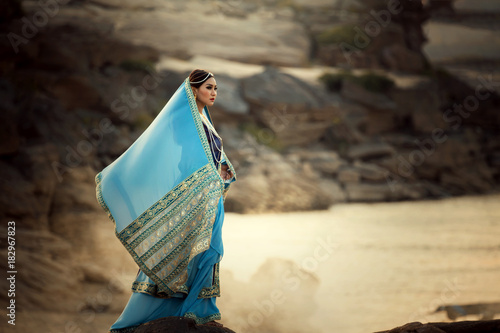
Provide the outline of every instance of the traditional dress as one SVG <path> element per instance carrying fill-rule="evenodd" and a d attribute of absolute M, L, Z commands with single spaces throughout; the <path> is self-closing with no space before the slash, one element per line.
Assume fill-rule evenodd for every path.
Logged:
<path fill-rule="evenodd" d="M 116 235 L 138 265 L 140 270 L 132 287 L 133 293 L 122 314 L 112 326 L 110 332 L 132 332 L 138 325 L 156 319 L 169 316 L 181 316 L 192 318 L 199 324 L 222 318 L 214 300 L 220 295 L 219 278 L 219 263 L 223 255 L 221 232 L 224 216 L 224 198 L 230 185 L 236 178 L 234 169 L 222 148 L 222 141 L 214 128 L 207 108 L 200 114 L 188 79 L 186 79 L 145 132 L 117 159 L 96 176 L 98 201 L 115 224 Z M 234 176 L 225 182 L 220 175 L 221 164 L 226 164 Z"/>

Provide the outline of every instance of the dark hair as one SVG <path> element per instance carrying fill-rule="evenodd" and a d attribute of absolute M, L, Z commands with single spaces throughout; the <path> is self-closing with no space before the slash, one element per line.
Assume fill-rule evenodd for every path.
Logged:
<path fill-rule="evenodd" d="M 198 88 L 207 80 L 211 77 L 213 77 L 213 74 L 204 70 L 200 69 L 196 69 L 191 72 L 189 76 L 189 80 L 190 82 L 192 87 Z M 195 84 L 191 83 L 191 82 L 196 82 Z"/>

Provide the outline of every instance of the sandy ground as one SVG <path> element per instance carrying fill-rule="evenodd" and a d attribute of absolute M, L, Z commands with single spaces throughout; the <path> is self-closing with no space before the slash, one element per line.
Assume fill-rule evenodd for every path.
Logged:
<path fill-rule="evenodd" d="M 443 312 L 431 314 L 439 305 L 500 301 L 500 195 L 465 197 L 434 201 L 366 204 L 339 204 L 327 211 L 279 214 L 241 215 L 227 212 L 223 232 L 225 254 L 222 263 L 221 280 L 223 295 L 217 302 L 223 314 L 222 322 L 240 332 L 327 332 L 350 333 L 372 332 L 391 328 L 412 321 L 449 321 Z M 63 332 L 88 333 L 105 332 L 119 315 L 127 300 L 129 292 L 117 293 L 111 292 L 103 285 L 88 285 L 84 299 L 106 305 L 105 309 L 82 311 L 69 308 L 67 313 L 19 313 L 16 328 L 11 327 L 5 332 L 32 332 L 35 327 L 40 332 L 58 333 Z M 113 235 L 111 223 L 104 222 L 99 234 L 103 248 L 106 265 L 127 290 L 136 272 L 134 265 Z M 276 291 L 282 293 L 281 301 L 273 301 Z M 479 319 L 476 315 L 461 319 Z"/>
<path fill-rule="evenodd" d="M 338 205 L 325 212 L 266 215 L 242 215 L 228 214 L 225 224 L 224 236 L 227 253 L 224 259 L 224 268 L 234 271 L 236 278 L 247 279 L 268 256 L 291 259 L 304 269 L 313 271 L 320 281 L 320 286 L 314 295 L 316 312 L 308 317 L 323 332 L 341 332 L 345 333 L 370 332 L 391 328 L 410 321 L 443 321 L 448 320 L 443 313 L 431 314 L 439 305 L 500 301 L 500 208 L 499 204 L 500 195 L 479 197 L 467 197 L 436 201 L 369 204 L 350 204 Z M 333 250 L 326 259 L 317 257 L 317 248 L 323 241 L 331 242 Z M 478 319 L 472 315 L 467 319 Z"/>

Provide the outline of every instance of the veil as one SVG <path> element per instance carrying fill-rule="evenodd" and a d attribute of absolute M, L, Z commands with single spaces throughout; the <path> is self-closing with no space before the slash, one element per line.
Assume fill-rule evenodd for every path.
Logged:
<path fill-rule="evenodd" d="M 155 119 L 139 138 L 118 158 L 96 175 L 96 191 L 98 201 L 115 225 L 115 234 L 131 255 L 141 270 L 158 285 L 158 294 L 171 295 L 178 291 L 187 279 L 187 266 L 195 256 L 209 248 L 212 230 L 220 197 L 224 196 L 235 176 L 235 171 L 227 156 L 223 154 L 224 159 L 234 176 L 230 182 L 224 182 L 214 164 L 209 144 L 205 134 L 202 122 L 188 78 L 180 86 Z"/>

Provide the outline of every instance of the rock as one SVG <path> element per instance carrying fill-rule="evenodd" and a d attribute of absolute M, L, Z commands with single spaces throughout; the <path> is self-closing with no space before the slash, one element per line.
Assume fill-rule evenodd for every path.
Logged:
<path fill-rule="evenodd" d="M 388 171 L 385 169 L 373 164 L 364 163 L 359 161 L 355 161 L 353 165 L 354 169 L 357 171 L 361 178 L 363 180 L 379 182 L 381 181 L 385 181 L 386 177 L 387 177 Z"/>
<path fill-rule="evenodd" d="M 429 15 L 420 2 L 405 0 L 397 3 L 404 8 L 399 14 L 391 14 L 391 21 L 380 26 L 379 22 L 371 12 L 387 11 L 387 1 L 357 2 L 357 15 L 351 13 L 348 22 L 344 15 L 335 12 L 330 15 L 331 21 L 317 24 L 311 19 L 319 16 L 314 14 L 305 14 L 301 16 L 302 21 L 309 26 L 317 42 L 317 57 L 323 64 L 338 67 L 382 69 L 388 69 L 418 73 L 427 67 L 427 61 L 422 51 L 422 46 L 425 41 L 425 37 L 422 29 L 422 25 Z M 353 5 L 349 8 L 352 12 Z"/>
<path fill-rule="evenodd" d="M 386 110 L 395 110 L 397 106 L 395 102 L 388 98 L 385 94 L 377 93 L 372 92 L 367 90 L 358 84 L 347 79 L 342 82 L 341 94 L 343 97 L 360 104 L 370 109 L 374 109 L 383 111 Z"/>
<path fill-rule="evenodd" d="M 440 176 L 440 182 L 442 186 L 456 194 L 471 193 L 484 193 L 493 189 L 491 172 L 487 166 L 483 164 L 483 165 L 474 166 L 466 168 L 455 168 L 449 171 L 443 171 Z M 487 172 L 486 178 L 481 175 L 481 170 Z"/>
<path fill-rule="evenodd" d="M 73 249 L 70 240 L 58 236 L 52 233 L 48 230 L 42 230 L 24 229 L 17 232 L 16 233 L 20 241 L 19 244 L 23 251 L 34 253 L 37 253 L 53 260 L 65 260 L 71 258 Z"/>
<path fill-rule="evenodd" d="M 408 333 L 412 332 L 425 333 L 446 333 L 446 332 L 440 329 L 433 326 L 428 325 L 426 326 L 419 322 L 412 322 L 414 323 L 409 323 L 386 332 L 389 333 Z M 381 332 L 376 332 L 379 333 L 383 333 Z"/>
<path fill-rule="evenodd" d="M 344 184 L 347 183 L 359 183 L 361 178 L 361 176 L 357 169 L 350 167 L 343 167 L 339 172 L 337 177 L 338 181 Z"/>
<path fill-rule="evenodd" d="M 16 275 L 16 310 L 31 310 L 38 311 L 41 309 L 63 313 L 73 306 L 74 302 L 82 295 L 83 289 L 81 283 L 83 276 L 77 271 L 69 260 L 54 260 L 43 253 L 22 251 L 17 250 L 16 253 L 16 268 L 24 273 Z M 7 261 L 6 257 L 2 254 L 1 259 Z"/>
<path fill-rule="evenodd" d="M 330 127 L 325 132 L 323 138 L 329 145 L 343 156 L 345 156 L 348 145 L 358 144 L 367 141 L 367 138 L 362 131 L 368 122 L 368 115 L 369 111 L 363 106 L 344 100 L 339 103 L 338 108 L 339 112 L 337 118 L 334 118 Z"/>
<path fill-rule="evenodd" d="M 367 202 L 388 201 L 409 200 L 407 199 L 415 200 L 420 199 L 425 197 L 427 193 L 426 189 L 422 186 L 409 184 L 388 179 L 385 183 L 378 184 L 360 183 L 348 183 L 344 184 L 345 191 L 347 195 L 347 200 L 353 202 Z"/>
<path fill-rule="evenodd" d="M 47 228 L 47 220 L 41 223 L 38 221 L 39 215 L 36 209 L 37 203 L 34 191 L 35 191 L 35 185 L 20 173 L 14 166 L 3 161 L 0 161 L 0 168 L 2 176 L 0 179 L 0 205 L 2 209 L 0 213 L 5 220 L 18 219 L 22 220 L 27 228 L 31 228 L 42 229 Z"/>
<path fill-rule="evenodd" d="M 131 41 L 154 48 L 164 55 L 186 58 L 198 55 L 203 55 L 252 64 L 270 64 L 282 66 L 301 66 L 308 62 L 311 43 L 306 30 L 298 21 L 286 19 L 275 19 L 274 13 L 264 10 L 259 10 L 248 16 L 251 5 L 245 2 L 235 4 L 230 1 L 225 1 L 221 3 L 213 2 L 201 7 L 197 2 L 177 2 L 176 5 L 184 7 L 174 11 L 170 8 L 173 4 L 165 3 L 156 6 L 153 17 L 150 11 L 135 11 L 134 15 L 123 20 L 119 11 L 104 10 L 103 14 L 112 20 L 122 22 L 115 29 L 115 34 L 123 41 Z M 191 27 L 194 21 L 205 30 L 214 32 L 209 40 L 200 35 L 198 29 L 178 29 L 179 26 Z M 168 40 L 157 31 L 168 31 Z M 248 15 L 246 19 L 239 19 L 235 16 Z"/>
<path fill-rule="evenodd" d="M 227 143 L 225 149 L 237 171 L 238 179 L 231 187 L 230 193 L 227 197 L 225 206 L 228 211 L 243 213 L 278 212 L 299 210 L 324 209 L 330 206 L 333 198 L 318 187 L 321 180 L 316 172 L 303 171 L 302 164 L 296 165 L 292 158 L 287 159 L 277 152 L 257 142 L 255 138 L 247 133 L 241 133 L 230 127 L 223 127 L 219 132 Z"/>
<path fill-rule="evenodd" d="M 347 164 L 347 162 L 341 158 L 338 153 L 334 151 L 322 150 L 316 151 L 302 150 L 298 150 L 293 154 L 296 155 L 299 163 L 309 163 L 313 169 L 313 170 L 325 175 L 329 175 L 331 176 L 337 174 L 337 173 L 341 167 Z M 290 154 L 286 157 L 290 158 Z"/>
<path fill-rule="evenodd" d="M 484 321 L 467 321 L 448 323 L 433 323 L 423 324 L 418 322 L 410 323 L 390 330 L 375 332 L 378 333 L 412 333 L 416 332 L 421 333 L 476 333 L 480 332 L 483 333 L 497 333 L 500 329 L 500 320 L 486 320 Z"/>
<path fill-rule="evenodd" d="M 161 333 L 165 332 L 188 333 L 194 332 L 205 333 L 236 333 L 229 328 L 223 327 L 217 327 L 209 325 L 197 325 L 195 321 L 191 318 L 179 317 L 165 317 L 148 322 L 141 325 L 134 330 L 133 329 L 133 333 Z"/>
<path fill-rule="evenodd" d="M 345 192 L 341 185 L 336 181 L 326 178 L 324 178 L 319 181 L 319 185 L 323 192 L 329 196 L 332 204 L 344 202 L 348 199 Z"/>
<path fill-rule="evenodd" d="M 318 95 L 318 92 L 303 81 L 296 78 L 290 74 L 284 73 L 273 67 L 267 66 L 264 72 L 255 75 L 242 80 L 243 90 L 243 95 L 245 99 L 252 103 L 258 104 L 269 103 L 280 103 L 297 104 L 312 108 L 317 108 L 322 106 L 322 97 Z"/>
<path fill-rule="evenodd" d="M 390 195 L 390 190 L 388 184 L 371 184 L 349 183 L 344 184 L 347 196 L 347 200 L 353 202 L 371 202 L 384 201 L 389 199 Z"/>
<path fill-rule="evenodd" d="M 427 3 L 427 7 L 433 17 L 449 17 L 454 15 L 455 14 L 455 10 L 454 5 L 455 0 L 431 0 Z"/>
<path fill-rule="evenodd" d="M 373 143 L 367 142 L 369 143 L 363 143 L 349 147 L 347 152 L 347 156 L 351 159 L 355 159 L 368 160 L 370 159 L 393 155 L 395 151 L 393 147 L 385 143 Z"/>
<path fill-rule="evenodd" d="M 231 193 L 226 200 L 226 207 L 228 211 L 244 213 L 281 212 L 325 209 L 331 205 L 331 197 L 319 189 L 318 182 L 312 178 L 308 178 L 296 171 L 287 175 L 283 174 L 278 171 L 274 172 L 275 168 L 280 168 L 274 163 L 271 172 L 266 172 L 269 168 L 265 162 L 260 162 L 264 165 L 256 165 L 243 171 L 245 177 L 240 177 L 236 183 L 231 187 Z"/>
<path fill-rule="evenodd" d="M 462 304 L 444 305 L 440 306 L 436 309 L 434 313 L 445 311 L 449 319 L 454 321 L 460 317 L 465 317 L 469 315 L 479 315 L 481 320 L 491 320 L 496 316 L 494 315 L 500 314 L 500 303 L 477 303 L 473 304 Z"/>
<path fill-rule="evenodd" d="M 8 81 L 4 79 L 0 79 L 0 151 L 0 155 L 15 153 L 19 148 L 21 139 L 18 132 L 17 119 L 17 113 L 14 104 L 15 90 L 12 84 Z"/>
<path fill-rule="evenodd" d="M 95 196 L 95 185 L 94 181 L 95 173 L 89 166 L 84 166 L 73 169 L 62 182 L 57 185 L 54 195 L 52 207 L 52 213 L 49 217 L 50 223 L 50 229 L 53 233 L 71 241 L 78 249 L 81 246 L 91 246 L 95 241 L 95 237 L 93 237 L 93 226 L 89 223 L 82 223 L 79 221 L 95 221 L 101 210 Z"/>
<path fill-rule="evenodd" d="M 389 196 L 389 200 L 393 201 L 408 200 L 420 200 L 425 198 L 430 195 L 436 197 L 445 195 L 443 191 L 439 189 L 436 189 L 433 185 L 417 183 L 415 184 L 395 181 L 389 177 L 386 179 L 386 183 L 391 191 Z M 438 193 L 439 194 L 433 193 L 433 191 Z"/>
<path fill-rule="evenodd" d="M 288 74 L 283 73 L 269 66 L 264 72 L 242 80 L 243 96 L 250 104 L 251 112 L 258 121 L 264 124 L 267 128 L 271 129 L 273 133 L 284 146 L 303 145 L 318 141 L 330 124 L 328 120 L 336 117 L 336 108 L 332 105 L 328 105 L 322 91 Z"/>
<path fill-rule="evenodd" d="M 212 112 L 214 115 L 219 110 L 223 112 L 229 116 L 246 116 L 249 114 L 250 108 L 248 104 L 242 97 L 240 81 L 231 77 L 224 75 L 217 75 L 216 77 L 218 88 L 219 93 L 217 97 L 217 101 L 213 108 L 216 112 Z M 225 121 L 226 116 L 222 117 L 218 117 L 221 121 Z"/>
<path fill-rule="evenodd" d="M 107 283 L 110 281 L 110 277 L 106 274 L 103 268 L 92 263 L 82 263 L 79 268 L 80 268 L 83 273 L 84 279 L 84 281 L 91 283 L 103 283 L 101 284 Z"/>
<path fill-rule="evenodd" d="M 88 109 L 94 108 L 100 103 L 100 95 L 98 90 L 95 86 L 94 87 L 87 76 L 74 76 L 70 76 L 64 77 L 56 81 L 53 86 L 49 87 L 48 90 L 55 95 L 56 99 L 60 101 L 64 108 L 70 110 L 78 108 Z"/>
<path fill-rule="evenodd" d="M 386 47 L 381 50 L 381 62 L 387 69 L 395 71 L 412 72 L 421 72 L 426 69 L 427 64 L 422 54 L 409 49 L 402 45 L 398 44 L 392 45 Z"/>

